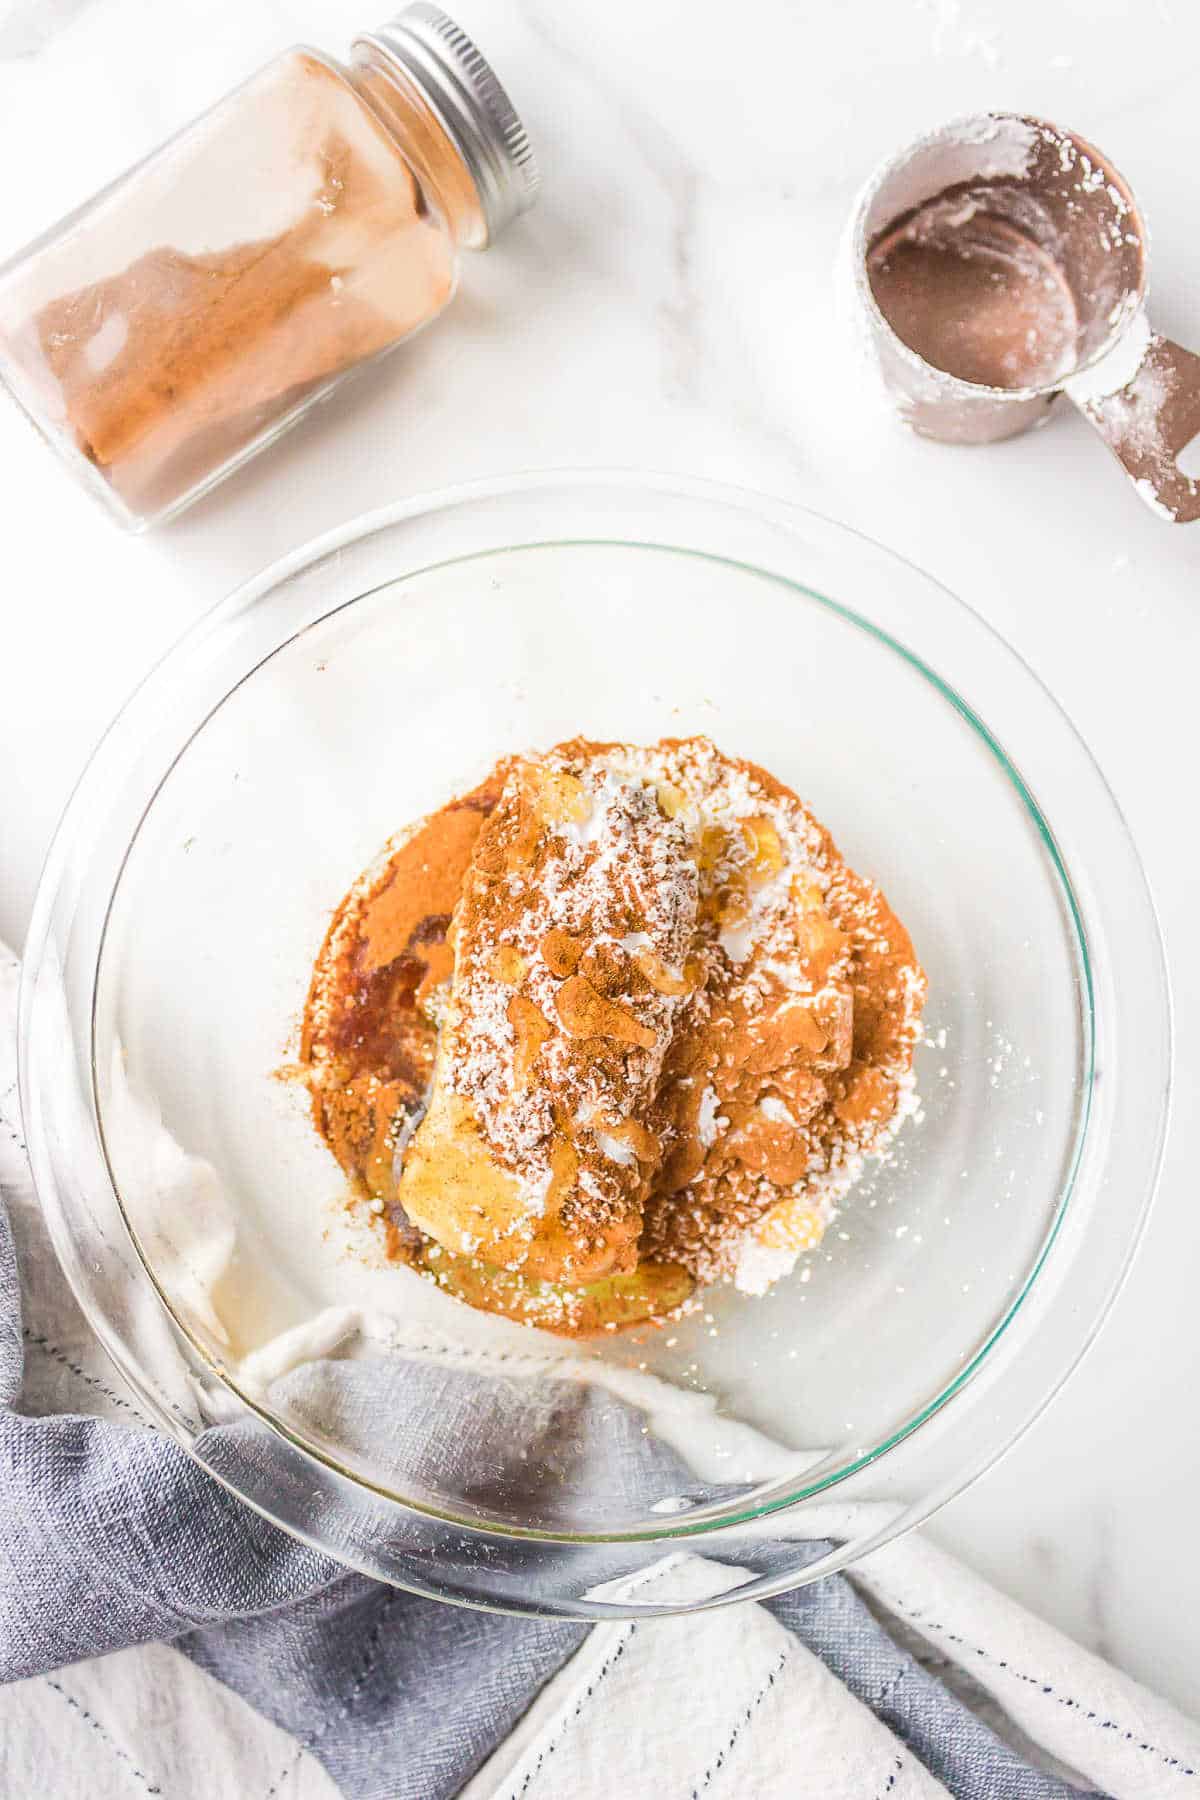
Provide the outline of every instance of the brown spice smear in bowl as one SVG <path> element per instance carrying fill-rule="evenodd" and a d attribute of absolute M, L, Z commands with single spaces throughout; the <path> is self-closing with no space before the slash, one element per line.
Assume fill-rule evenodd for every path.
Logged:
<path fill-rule="evenodd" d="M 911 1064 L 926 987 L 908 935 L 877 888 L 845 865 L 829 835 L 791 791 L 756 765 L 726 757 L 704 738 L 641 747 L 579 740 L 499 764 L 485 783 L 396 838 L 341 902 L 316 963 L 300 1049 L 318 1127 L 381 1232 L 387 1256 L 414 1266 L 472 1304 L 569 1336 L 666 1315 L 700 1284 L 725 1279 L 760 1292 L 818 1241 L 839 1199 L 912 1108 Z"/>

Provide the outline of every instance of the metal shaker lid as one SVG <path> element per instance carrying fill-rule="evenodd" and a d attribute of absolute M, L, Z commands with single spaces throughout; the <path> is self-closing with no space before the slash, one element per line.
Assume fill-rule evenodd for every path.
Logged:
<path fill-rule="evenodd" d="M 489 241 L 534 203 L 540 184 L 540 173 L 525 127 L 491 67 L 471 38 L 440 7 L 418 0 L 359 40 L 377 47 L 399 62 L 419 86 L 459 151 L 478 190 Z"/>

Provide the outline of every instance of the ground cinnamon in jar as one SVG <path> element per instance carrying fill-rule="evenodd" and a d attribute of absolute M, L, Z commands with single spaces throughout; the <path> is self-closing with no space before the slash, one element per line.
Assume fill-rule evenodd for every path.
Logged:
<path fill-rule="evenodd" d="M 459 246 L 481 247 L 534 196 L 536 175 L 521 126 L 486 64 L 453 23 L 430 6 L 416 6 L 359 43 L 347 69 L 306 48 L 288 52 L 0 274 L 0 373 L 39 425 L 130 524 L 141 525 L 181 508 L 288 425 L 344 375 L 397 344 L 438 314 L 454 292 Z"/>

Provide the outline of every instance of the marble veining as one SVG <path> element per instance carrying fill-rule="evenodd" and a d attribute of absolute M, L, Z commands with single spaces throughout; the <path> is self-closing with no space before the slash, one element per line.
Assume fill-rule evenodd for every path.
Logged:
<path fill-rule="evenodd" d="M 653 114 L 632 101 L 628 89 L 586 58 L 582 46 L 565 35 L 556 21 L 559 16 L 527 2 L 523 14 L 556 63 L 590 85 L 629 139 L 645 169 L 659 187 L 669 208 L 665 290 L 656 306 L 666 397 L 680 399 L 692 394 L 703 365 L 698 327 L 701 317 L 701 298 L 696 288 L 695 245 L 701 174 Z"/>
<path fill-rule="evenodd" d="M 11 0 L 7 6 L 0 8 L 0 61 L 34 56 L 59 32 L 95 0 Z"/>

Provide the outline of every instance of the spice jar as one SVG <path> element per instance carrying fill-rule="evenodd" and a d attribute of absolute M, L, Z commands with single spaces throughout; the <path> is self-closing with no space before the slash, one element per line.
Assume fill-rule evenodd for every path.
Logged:
<path fill-rule="evenodd" d="M 348 66 L 304 46 L 288 51 L 0 270 L 0 375 L 38 426 L 128 527 L 140 528 L 180 511 L 278 435 L 352 371 L 390 350 L 439 313 L 454 293 L 459 247 L 483 248 L 536 197 L 538 174 L 524 128 L 485 59 L 453 21 L 432 5 L 416 4 L 354 43 Z"/>

